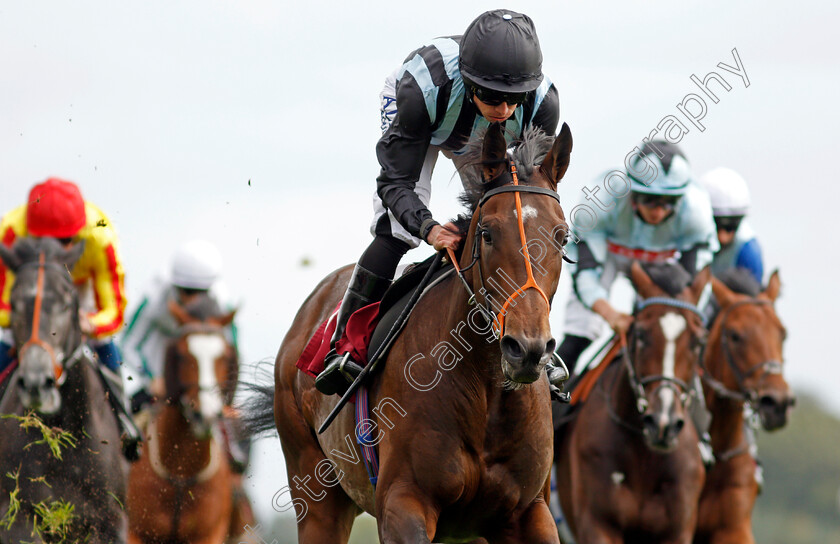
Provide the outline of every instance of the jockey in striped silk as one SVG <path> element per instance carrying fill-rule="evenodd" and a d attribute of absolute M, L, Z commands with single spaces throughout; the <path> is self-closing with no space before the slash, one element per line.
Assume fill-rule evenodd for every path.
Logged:
<path fill-rule="evenodd" d="M 371 227 L 374 239 L 359 259 L 342 302 L 332 342 L 333 346 L 343 333 L 349 316 L 357 309 L 380 300 L 394 276 L 398 263 L 408 250 L 426 242 L 438 250 L 456 247 L 461 238 L 452 224 L 440 225 L 429 210 L 432 172 L 439 154 L 449 157 L 459 169 L 464 166 L 463 151 L 475 135 L 493 123 L 501 123 L 508 142 L 521 137 L 525 128 L 533 126 L 553 135 L 559 123 L 559 101 L 556 87 L 542 72 L 542 55 L 534 24 L 526 15 L 502 9 L 484 13 L 473 21 L 462 36 L 436 38 L 411 53 L 400 67 L 387 78 L 382 92 L 380 117 L 383 134 L 375 149 L 381 168 L 374 197 L 374 216 Z M 326 359 L 326 368 L 316 380 L 316 387 L 325 394 L 341 393 L 349 386 L 346 377 L 340 370 L 341 359 L 333 349 Z M 345 367 L 355 374 L 362 369 L 351 361 Z M 547 368 L 551 380 L 553 366 Z"/>

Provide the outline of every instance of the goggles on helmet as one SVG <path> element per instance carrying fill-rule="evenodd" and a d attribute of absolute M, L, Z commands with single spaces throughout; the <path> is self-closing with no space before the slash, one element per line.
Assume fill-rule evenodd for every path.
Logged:
<path fill-rule="evenodd" d="M 518 105 L 524 102 L 527 96 L 527 92 L 510 93 L 506 93 L 477 86 L 471 86 L 471 90 L 474 96 L 483 103 L 489 106 L 497 106 L 503 103 L 510 105 Z"/>
<path fill-rule="evenodd" d="M 677 195 L 661 195 L 633 192 L 633 202 L 638 205 L 648 208 L 655 208 L 659 207 L 663 208 L 667 211 L 673 211 L 679 202 L 681 196 Z"/>
<path fill-rule="evenodd" d="M 728 232 L 733 232 L 737 230 L 744 216 L 715 216 L 714 219 L 716 226 L 717 230 L 722 230 Z"/>

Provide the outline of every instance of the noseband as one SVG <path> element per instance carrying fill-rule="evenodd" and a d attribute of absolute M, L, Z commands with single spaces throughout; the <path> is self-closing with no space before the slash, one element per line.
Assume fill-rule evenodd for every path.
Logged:
<path fill-rule="evenodd" d="M 627 346 L 627 340 L 623 334 L 620 339 L 623 357 L 627 371 L 629 384 L 633 393 L 638 413 L 643 415 L 648 407 L 648 401 L 645 395 L 645 387 L 649 384 L 655 382 L 662 382 L 653 393 L 664 387 L 672 388 L 683 404 L 694 392 L 686 382 L 678 378 L 661 375 L 644 376 L 640 378 L 636 372 L 630 352 Z M 667 297 L 652 297 L 642 301 L 636 308 L 636 314 L 646 308 L 655 305 L 662 305 L 690 311 L 700 317 L 705 326 L 706 321 L 705 317 L 698 307 L 685 301 Z M 636 342 L 633 342 L 635 354 Z M 702 361 L 702 351 L 699 359 Z"/>
<path fill-rule="evenodd" d="M 477 264 L 479 280 L 481 287 L 479 291 L 484 296 L 484 302 L 478 302 L 478 308 L 491 327 L 495 338 L 500 338 L 504 335 L 505 315 L 509 306 L 518 298 L 524 295 L 526 290 L 531 289 L 536 290 L 546 303 L 546 314 L 550 309 L 551 303 L 545 292 L 537 284 L 533 274 L 525 232 L 520 193 L 528 193 L 544 195 L 553 198 L 560 205 L 560 198 L 557 192 L 549 189 L 533 186 L 519 184 L 516 166 L 511 160 L 507 159 L 512 179 L 512 183 L 492 189 L 486 192 L 480 200 L 476 208 L 478 219 L 474 234 L 472 260 L 469 265 L 461 269 L 455 256 L 451 249 L 447 249 L 451 261 L 469 296 L 468 303 L 472 305 L 477 303 L 476 297 L 463 273 Z M 493 312 L 488 295 L 489 291 L 485 287 L 484 275 L 481 264 L 481 254 L 482 234 L 484 230 L 482 226 L 482 207 L 491 197 L 504 193 L 514 193 L 516 205 L 516 210 L 521 246 L 520 252 L 523 256 L 527 275 L 525 284 L 517 288 L 504 302 L 498 312 Z"/>
<path fill-rule="evenodd" d="M 771 305 L 771 301 L 755 298 L 737 301 L 725 309 L 721 317 L 721 346 L 728 365 L 735 377 L 738 389 L 733 391 L 727 387 L 720 381 L 712 377 L 701 361 L 702 377 L 703 381 L 708 384 L 717 395 L 723 398 L 748 403 L 753 407 L 758 398 L 757 390 L 746 388 L 745 381 L 759 371 L 763 371 L 762 378 L 769 374 L 782 374 L 782 362 L 774 360 L 768 360 L 755 364 L 744 372 L 736 364 L 728 339 L 725 326 L 730 313 L 735 307 L 747 305 Z"/>
<path fill-rule="evenodd" d="M 91 354 L 85 343 L 81 342 L 74 350 L 70 356 L 59 361 L 53 348 L 49 343 L 40 338 L 39 333 L 43 297 L 45 270 L 46 266 L 54 266 L 66 272 L 66 268 L 58 263 L 45 261 L 45 255 L 42 251 L 37 262 L 24 263 L 20 268 L 28 266 L 38 266 L 38 273 L 36 283 L 36 291 L 30 336 L 19 349 L 19 355 L 21 359 L 26 351 L 33 346 L 41 347 L 50 356 L 57 385 L 61 386 L 66 380 L 67 375 L 65 371 L 70 368 L 85 356 L 90 358 Z"/>

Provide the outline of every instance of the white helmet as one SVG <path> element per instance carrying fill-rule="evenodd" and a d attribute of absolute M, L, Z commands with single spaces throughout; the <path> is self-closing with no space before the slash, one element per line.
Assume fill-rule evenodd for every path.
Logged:
<path fill-rule="evenodd" d="M 222 268 L 222 258 L 220 253 L 214 245 L 205 240 L 192 240 L 182 245 L 175 254 L 172 264 L 172 284 L 178 287 L 208 290 L 218 278 Z"/>
<path fill-rule="evenodd" d="M 706 189 L 709 194 L 714 216 L 743 216 L 747 214 L 750 204 L 750 196 L 746 181 L 736 172 L 728 168 L 720 167 L 708 172 L 700 178 L 700 182 Z"/>

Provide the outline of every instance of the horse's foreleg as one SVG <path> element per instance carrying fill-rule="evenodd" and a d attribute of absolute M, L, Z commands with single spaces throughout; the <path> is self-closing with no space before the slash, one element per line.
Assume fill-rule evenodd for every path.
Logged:
<path fill-rule="evenodd" d="M 542 500 L 537 500 L 520 516 L 518 523 L 511 530 L 489 539 L 490 544 L 511 544 L 523 542 L 538 544 L 560 544 L 558 532 L 552 515 L 546 503 Z"/>
<path fill-rule="evenodd" d="M 576 525 L 578 529 L 575 536 L 577 544 L 624 544 L 624 537 L 620 530 L 614 527 L 608 526 L 589 515 L 583 515 Z"/>
<path fill-rule="evenodd" d="M 748 519 L 747 523 L 739 527 L 725 530 L 720 530 L 713 532 L 708 540 L 709 544 L 755 544 L 755 540 Z"/>
<path fill-rule="evenodd" d="M 380 501 L 377 496 L 377 516 L 379 531 L 379 537 L 382 544 L 423 544 L 430 543 L 436 531 L 438 512 L 421 499 L 421 495 L 410 488 L 394 485 Z"/>

